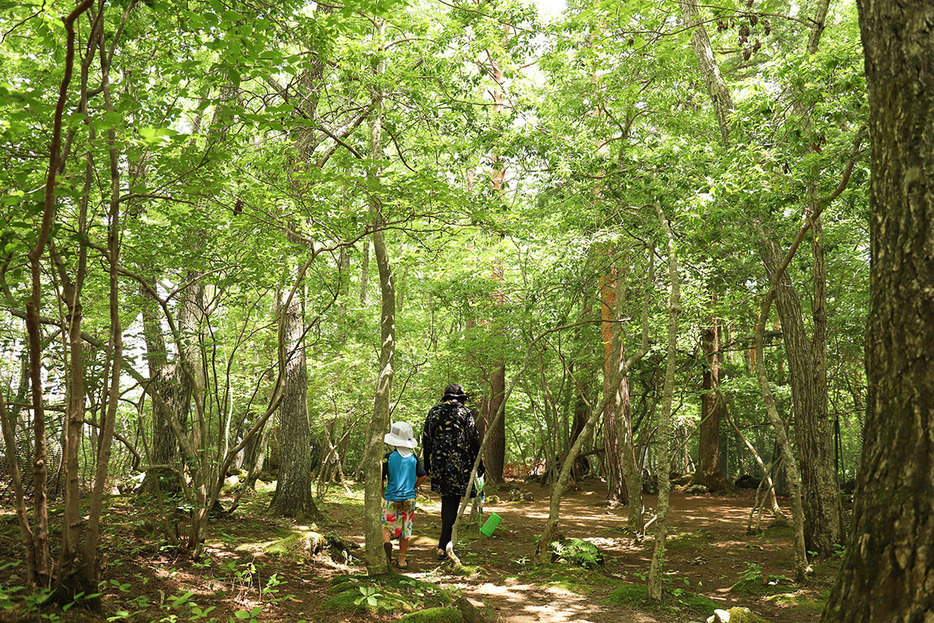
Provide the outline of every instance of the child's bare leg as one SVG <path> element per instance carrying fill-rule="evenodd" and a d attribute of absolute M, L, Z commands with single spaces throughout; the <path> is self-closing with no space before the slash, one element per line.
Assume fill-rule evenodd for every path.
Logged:
<path fill-rule="evenodd" d="M 400 564 L 404 566 L 406 556 L 409 545 L 410 539 L 404 539 L 400 537 L 399 542 L 399 555 L 398 560 Z"/>

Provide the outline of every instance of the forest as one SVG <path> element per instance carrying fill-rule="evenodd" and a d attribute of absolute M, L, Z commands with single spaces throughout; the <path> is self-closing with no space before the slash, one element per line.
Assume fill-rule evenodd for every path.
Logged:
<path fill-rule="evenodd" d="M 567 5 L 504 0 L 0 0 L 0 621 L 255 621 L 646 622 L 918 622 L 934 621 L 934 47 L 934 7 L 926 0 L 669 0 L 568 0 Z M 384 437 L 393 422 L 407 422 L 420 437 L 426 414 L 452 382 L 465 387 L 483 444 L 471 474 L 483 495 L 463 498 L 446 560 L 434 560 L 440 499 L 421 487 L 408 569 L 394 568 L 381 543 Z"/>

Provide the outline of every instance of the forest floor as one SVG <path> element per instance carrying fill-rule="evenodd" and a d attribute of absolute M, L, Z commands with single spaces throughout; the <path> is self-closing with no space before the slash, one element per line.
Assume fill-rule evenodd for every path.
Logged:
<path fill-rule="evenodd" d="M 760 533 L 747 534 L 746 524 L 753 497 L 747 490 L 728 495 L 689 495 L 673 489 L 665 570 L 665 597 L 659 606 L 646 600 L 644 587 L 654 545 L 650 528 L 647 540 L 636 539 L 626 528 L 626 508 L 607 509 L 604 483 L 588 479 L 564 498 L 559 526 L 561 537 L 584 539 L 600 548 L 604 563 L 586 568 L 559 563 L 537 567 L 529 563 L 548 512 L 548 489 L 533 483 L 511 482 L 495 491 L 502 501 L 486 505 L 485 512 L 497 512 L 504 520 L 490 538 L 481 535 L 474 521 L 462 527 L 457 551 L 465 567 L 456 570 L 435 560 L 440 506 L 437 496 L 420 497 L 407 571 L 369 580 L 362 565 L 362 487 L 332 489 L 323 508 L 328 520 L 321 526 L 301 525 L 264 514 L 270 489 L 262 489 L 231 515 L 220 517 L 212 525 L 204 557 L 193 561 L 159 537 L 159 523 L 153 507 L 128 496 L 112 497 L 106 521 L 103 614 L 93 615 L 77 607 L 63 613 L 30 613 L 18 599 L 21 551 L 14 515 L 6 509 L 0 510 L 0 621 L 129 621 L 133 622 L 228 621 L 299 623 L 387 622 L 398 620 L 406 611 L 442 605 L 462 596 L 502 623 L 581 622 L 683 623 L 706 620 L 716 608 L 747 607 L 769 622 L 803 623 L 817 620 L 836 571 L 838 559 L 820 562 L 807 586 L 792 585 L 792 534 L 787 523 L 764 516 Z M 343 561 L 339 541 L 318 538 L 318 534 L 336 536 L 349 547 L 350 560 Z M 655 496 L 645 496 L 647 511 L 654 509 Z M 505 501 L 512 497 L 532 498 L 519 501 Z"/>

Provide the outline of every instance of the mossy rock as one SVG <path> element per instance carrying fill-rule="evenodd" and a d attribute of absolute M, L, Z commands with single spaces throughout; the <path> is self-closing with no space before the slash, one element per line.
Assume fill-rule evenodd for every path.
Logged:
<path fill-rule="evenodd" d="M 313 531 L 305 531 L 293 534 L 267 545 L 263 548 L 265 553 L 274 556 L 280 556 L 293 558 L 310 556 L 319 552 L 327 545 L 327 541 L 324 535 Z"/>
<path fill-rule="evenodd" d="M 454 608 L 448 607 L 435 607 L 424 610 L 420 610 L 409 614 L 400 619 L 400 623 L 464 623 L 464 618 L 461 612 Z"/>
<path fill-rule="evenodd" d="M 647 586 L 644 584 L 624 584 L 615 590 L 607 597 L 606 601 L 612 604 L 627 605 L 640 605 L 647 600 Z"/>
<path fill-rule="evenodd" d="M 399 574 L 388 574 L 378 576 L 356 575 L 340 575 L 332 579 L 329 591 L 333 596 L 323 604 L 327 609 L 352 613 L 371 612 L 411 612 L 424 606 L 426 601 L 435 604 L 450 604 L 453 599 L 450 591 L 439 589 L 437 585 Z"/>
<path fill-rule="evenodd" d="M 620 581 L 604 574 L 598 570 L 577 568 L 564 565 L 542 565 L 531 568 L 523 574 L 523 578 L 534 578 L 536 582 L 549 586 L 561 588 L 568 591 L 583 595 L 594 592 L 597 588 L 612 588 L 620 585 Z"/>

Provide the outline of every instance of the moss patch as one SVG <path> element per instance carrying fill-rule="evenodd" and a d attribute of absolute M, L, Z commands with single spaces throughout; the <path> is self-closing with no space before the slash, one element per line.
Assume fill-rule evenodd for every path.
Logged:
<path fill-rule="evenodd" d="M 716 604 L 708 598 L 691 593 L 682 589 L 664 590 L 661 603 L 648 598 L 647 592 L 648 588 L 646 584 L 623 584 L 606 598 L 607 603 L 636 607 L 654 612 L 674 612 L 689 613 L 707 616 L 716 608 Z"/>
<path fill-rule="evenodd" d="M 389 574 L 381 576 L 353 575 L 342 575 L 332 578 L 330 592 L 332 597 L 322 604 L 330 610 L 359 614 L 365 612 L 391 612 L 410 613 L 434 604 L 449 604 L 455 599 L 452 591 L 439 588 L 436 584 L 419 580 L 400 574 Z"/>
<path fill-rule="evenodd" d="M 757 577 L 751 577 L 742 579 L 731 586 L 729 590 L 735 593 L 763 596 L 768 595 L 773 595 L 779 593 L 787 593 L 789 589 L 793 584 L 789 579 L 783 576 L 773 576 L 769 578 Z"/>
<path fill-rule="evenodd" d="M 765 598 L 766 601 L 786 607 L 796 607 L 806 611 L 817 613 L 822 612 L 825 604 L 825 600 L 816 598 L 812 595 L 805 593 L 796 592 L 792 593 L 779 593 Z"/>
<path fill-rule="evenodd" d="M 715 540 L 713 535 L 709 530 L 703 529 L 699 529 L 692 532 L 676 532 L 669 535 L 666 539 L 666 547 L 672 549 L 678 549 L 689 548 L 694 549 L 708 547 Z"/>
<path fill-rule="evenodd" d="M 577 568 L 571 568 L 565 565 L 543 565 L 532 568 L 521 576 L 524 581 L 533 579 L 538 583 L 548 586 L 560 588 L 578 594 L 589 594 L 599 587 L 616 587 L 620 585 L 619 581 L 593 570 Z"/>
<path fill-rule="evenodd" d="M 464 623 L 463 615 L 456 608 L 439 607 L 435 607 L 424 610 L 417 611 L 406 615 L 399 621 L 406 623 Z"/>
<path fill-rule="evenodd" d="M 782 519 L 776 519 L 769 524 L 762 532 L 762 537 L 784 539 L 794 537 L 794 528 L 792 524 L 786 520 Z"/>

